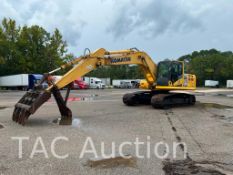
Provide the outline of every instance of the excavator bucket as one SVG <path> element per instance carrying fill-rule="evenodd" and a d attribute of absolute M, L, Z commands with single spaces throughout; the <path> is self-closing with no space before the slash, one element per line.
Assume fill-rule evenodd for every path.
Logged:
<path fill-rule="evenodd" d="M 63 98 L 59 90 L 54 84 L 51 80 L 51 78 L 50 74 L 44 74 L 44 75 L 40 82 L 37 86 L 35 86 L 33 90 L 26 92 L 26 93 L 18 102 L 15 106 L 14 112 L 13 113 L 12 120 L 20 124 L 25 125 L 26 120 L 30 117 L 29 116 L 35 113 L 37 109 L 49 99 L 51 98 L 52 93 L 54 97 L 59 108 L 59 110 L 61 114 L 61 118 L 59 124 L 62 125 L 70 125 L 72 122 L 72 113 L 70 109 L 66 105 L 70 90 L 70 85 L 68 89 L 65 100 Z M 46 81 L 52 88 L 49 90 L 44 90 L 40 88 L 41 84 Z M 55 70 L 59 70 L 61 69 L 57 69 Z"/>
<path fill-rule="evenodd" d="M 35 113 L 37 109 L 49 99 L 50 99 L 52 93 L 55 99 L 62 117 L 60 118 L 59 123 L 61 125 L 70 125 L 72 122 L 72 113 L 70 109 L 68 108 L 66 104 L 67 100 L 69 94 L 67 93 L 65 101 L 63 98 L 59 90 L 55 87 L 53 87 L 51 91 L 52 92 L 44 91 L 34 90 L 26 92 L 26 93 L 18 102 L 15 106 L 14 112 L 13 113 L 12 120 L 20 124 L 25 125 L 26 120 L 30 117 L 29 116 Z"/>
<path fill-rule="evenodd" d="M 44 92 L 36 91 L 28 91 L 18 102 L 15 106 L 14 112 L 13 113 L 12 120 L 20 124 L 24 125 L 26 121 L 29 117 L 32 113 L 33 115 L 37 109 L 51 97 L 51 93 L 50 92 L 42 91 Z"/>

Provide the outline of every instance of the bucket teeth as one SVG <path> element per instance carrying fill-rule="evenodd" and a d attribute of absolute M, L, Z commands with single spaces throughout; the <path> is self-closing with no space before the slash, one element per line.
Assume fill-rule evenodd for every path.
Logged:
<path fill-rule="evenodd" d="M 41 93 L 37 91 L 28 91 L 19 101 L 15 106 L 15 108 L 13 113 L 12 120 L 22 125 L 24 125 L 26 121 L 29 117 L 32 114 L 44 103 L 51 97 L 51 93 L 49 92 L 43 92 Z"/>
<path fill-rule="evenodd" d="M 18 120 L 18 116 L 16 115 L 19 113 L 20 109 L 16 107 L 15 108 L 13 114 L 13 118 L 12 116 L 13 121 L 17 121 Z"/>

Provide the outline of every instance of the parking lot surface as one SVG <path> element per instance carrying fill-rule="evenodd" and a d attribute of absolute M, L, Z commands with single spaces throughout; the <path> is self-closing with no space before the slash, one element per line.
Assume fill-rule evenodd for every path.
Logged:
<path fill-rule="evenodd" d="M 107 89 L 105 90 L 78 90 L 72 91 L 68 101 L 68 105 L 73 114 L 73 124 L 69 126 L 60 126 L 56 122 L 61 115 L 53 98 L 47 102 L 33 115 L 28 120 L 25 126 L 18 125 L 11 120 L 12 115 L 15 103 L 22 97 L 25 92 L 19 91 L 8 91 L 0 92 L 0 174 L 4 175 L 25 174 L 117 174 L 154 174 L 158 175 L 163 174 L 168 174 L 172 171 L 182 174 L 205 174 L 201 172 L 208 174 L 233 174 L 233 91 L 214 91 L 198 93 L 196 106 L 185 106 L 166 109 L 154 109 L 149 105 L 145 105 L 130 107 L 124 105 L 122 101 L 122 95 L 135 90 Z M 135 161 L 132 165 L 118 163 L 109 165 L 108 167 L 99 166 L 93 167 L 87 164 L 88 160 L 92 159 L 94 154 L 89 152 L 80 157 L 86 142 L 89 150 L 95 148 L 99 158 L 102 154 L 101 149 L 104 143 L 105 154 L 109 154 L 112 152 L 119 154 L 119 148 L 121 144 L 126 143 L 123 150 L 124 154 L 131 155 Z M 25 138 L 22 142 L 22 154 L 19 158 L 19 142 L 15 137 Z M 145 143 L 139 145 L 139 150 L 134 143 L 138 141 Z M 175 147 L 177 143 L 183 143 L 183 145 Z M 111 150 L 114 142 L 116 149 Z M 93 146 L 86 139 L 93 141 Z M 55 144 L 54 140 L 59 137 Z M 137 157 L 138 153 L 141 157 Z M 44 150 L 40 152 L 37 150 Z"/>

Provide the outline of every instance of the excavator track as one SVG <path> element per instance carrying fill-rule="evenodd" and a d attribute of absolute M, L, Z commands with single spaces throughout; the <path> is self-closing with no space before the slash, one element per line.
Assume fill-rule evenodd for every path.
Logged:
<path fill-rule="evenodd" d="M 135 106 L 140 104 L 144 104 L 147 105 L 151 104 L 151 99 L 152 95 L 151 91 L 138 91 L 140 92 L 128 93 L 123 96 L 123 103 L 127 105 L 128 106 Z"/>
<path fill-rule="evenodd" d="M 141 91 L 132 93 L 125 94 L 123 97 L 123 103 L 129 106 L 133 106 L 141 104 L 150 104 L 155 108 L 160 108 L 160 109 L 173 107 L 174 106 L 193 105 L 195 104 L 196 100 L 195 96 L 190 94 L 182 93 L 170 93 L 167 91 Z"/>
<path fill-rule="evenodd" d="M 155 108 L 169 108 L 175 106 L 192 105 L 194 105 L 196 101 L 196 99 L 194 95 L 183 93 L 170 93 L 166 94 L 160 94 L 154 95 L 151 99 L 151 105 Z"/>

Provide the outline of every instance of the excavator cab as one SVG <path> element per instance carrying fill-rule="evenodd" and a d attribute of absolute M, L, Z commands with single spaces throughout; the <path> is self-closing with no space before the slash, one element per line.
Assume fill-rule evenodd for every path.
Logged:
<path fill-rule="evenodd" d="M 161 61 L 163 62 L 159 62 L 157 69 L 157 85 L 160 86 L 171 86 L 177 82 L 179 80 L 183 79 L 184 75 L 183 62 L 175 61 Z"/>

